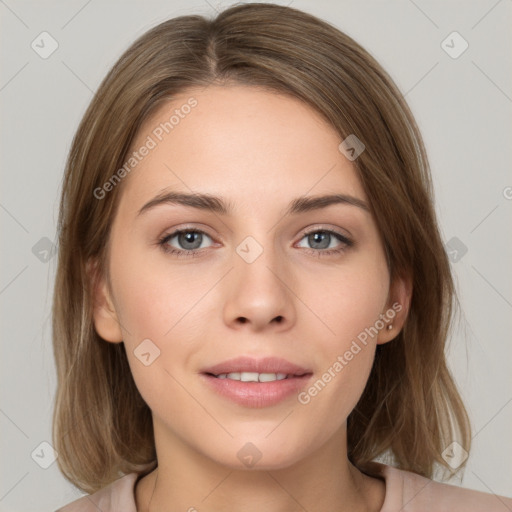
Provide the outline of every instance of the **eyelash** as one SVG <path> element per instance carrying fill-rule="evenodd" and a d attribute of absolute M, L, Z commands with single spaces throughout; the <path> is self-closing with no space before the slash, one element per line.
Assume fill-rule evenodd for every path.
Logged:
<path fill-rule="evenodd" d="M 324 249 L 302 248 L 307 253 L 319 257 L 332 256 L 341 254 L 354 245 L 353 241 L 341 234 L 335 231 L 326 229 L 314 229 L 303 234 L 302 239 L 312 234 L 319 233 L 329 234 L 332 235 L 345 245 L 337 249 Z M 205 235 L 211 238 L 208 234 L 201 230 L 189 228 L 183 228 L 166 235 L 159 239 L 158 244 L 166 254 L 172 254 L 178 257 L 196 257 L 202 254 L 202 249 L 186 250 L 182 250 L 171 247 L 168 245 L 168 241 L 178 235 L 185 233 L 197 233 Z"/>

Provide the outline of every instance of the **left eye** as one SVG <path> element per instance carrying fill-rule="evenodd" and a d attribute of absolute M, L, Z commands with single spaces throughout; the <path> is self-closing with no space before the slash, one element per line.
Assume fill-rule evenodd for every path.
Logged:
<path fill-rule="evenodd" d="M 323 250 L 328 249 L 332 249 L 331 242 L 336 241 L 341 242 L 343 246 L 351 246 L 351 241 L 342 235 L 336 232 L 328 230 L 317 230 L 312 232 L 305 234 L 302 240 L 306 239 L 310 246 L 305 248 Z M 302 244 L 300 247 L 304 247 Z"/>

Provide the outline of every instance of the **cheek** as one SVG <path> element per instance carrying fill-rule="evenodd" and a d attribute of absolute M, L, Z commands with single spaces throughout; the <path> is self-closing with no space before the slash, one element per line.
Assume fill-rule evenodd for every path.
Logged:
<path fill-rule="evenodd" d="M 197 301 L 197 295 L 191 287 L 185 293 L 181 284 L 177 285 L 171 277 L 157 281 L 150 276 L 139 273 L 126 281 L 118 290 L 119 295 L 123 297 L 120 306 L 125 328 L 124 342 L 128 360 L 135 383 L 141 395 L 153 412 L 169 407 L 169 411 L 182 410 L 187 407 L 187 398 L 180 386 L 194 351 L 194 341 L 197 336 L 194 330 L 200 321 L 200 310 L 192 307 Z"/>
<path fill-rule="evenodd" d="M 196 311 L 201 300 L 215 282 L 214 276 L 186 271 L 178 265 L 170 265 L 161 257 L 148 257 L 143 254 L 128 254 L 124 260 L 117 258 L 120 262 L 112 273 L 116 281 L 117 310 L 126 332 L 127 340 L 132 343 L 148 338 L 165 342 L 173 337 L 174 333 L 178 331 L 183 322 L 191 324 L 190 319 L 196 315 Z"/>
<path fill-rule="evenodd" d="M 353 264 L 344 264 L 303 277 L 302 295 L 306 298 L 305 302 L 318 319 L 319 332 L 323 332 L 322 338 L 328 340 L 328 345 L 341 349 L 348 342 L 366 329 L 374 325 L 380 314 L 384 312 L 389 286 L 389 278 L 386 264 L 376 255 L 370 254 Z"/>
<path fill-rule="evenodd" d="M 331 420 L 330 427 L 335 430 L 340 418 L 346 418 L 355 406 L 363 391 L 370 373 L 374 358 L 377 336 L 381 322 L 377 323 L 384 310 L 389 287 L 389 278 L 386 265 L 376 251 L 359 264 L 341 266 L 334 272 L 316 275 L 316 280 L 307 279 L 308 287 L 304 292 L 304 296 L 309 297 L 308 305 L 313 309 L 322 322 L 311 316 L 309 332 L 313 335 L 315 330 L 324 334 L 316 336 L 316 352 L 320 369 L 316 379 L 299 401 L 317 417 L 325 417 Z"/>

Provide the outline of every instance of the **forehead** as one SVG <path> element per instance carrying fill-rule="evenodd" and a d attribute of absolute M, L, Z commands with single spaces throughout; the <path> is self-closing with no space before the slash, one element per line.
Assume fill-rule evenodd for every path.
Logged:
<path fill-rule="evenodd" d="M 230 85 L 187 90 L 161 106 L 141 126 L 132 144 L 129 155 L 145 146 L 150 148 L 125 179 L 121 202 L 136 207 L 165 188 L 187 192 L 205 192 L 235 200 L 236 204 L 243 204 L 254 212 L 271 204 L 288 203 L 288 197 L 336 192 L 348 194 L 364 199 L 365 195 L 353 165 L 338 149 L 341 139 L 334 129 L 311 107 L 295 98 L 250 86 Z"/>

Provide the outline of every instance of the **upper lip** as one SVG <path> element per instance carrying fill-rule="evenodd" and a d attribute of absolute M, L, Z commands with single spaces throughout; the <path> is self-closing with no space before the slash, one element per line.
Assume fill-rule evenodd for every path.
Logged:
<path fill-rule="evenodd" d="M 228 360 L 202 370 L 202 373 L 207 373 L 217 375 L 238 372 L 273 373 L 283 373 L 289 375 L 296 375 L 298 376 L 310 373 L 312 372 L 307 369 L 281 358 L 269 357 L 258 359 L 243 356 Z"/>

